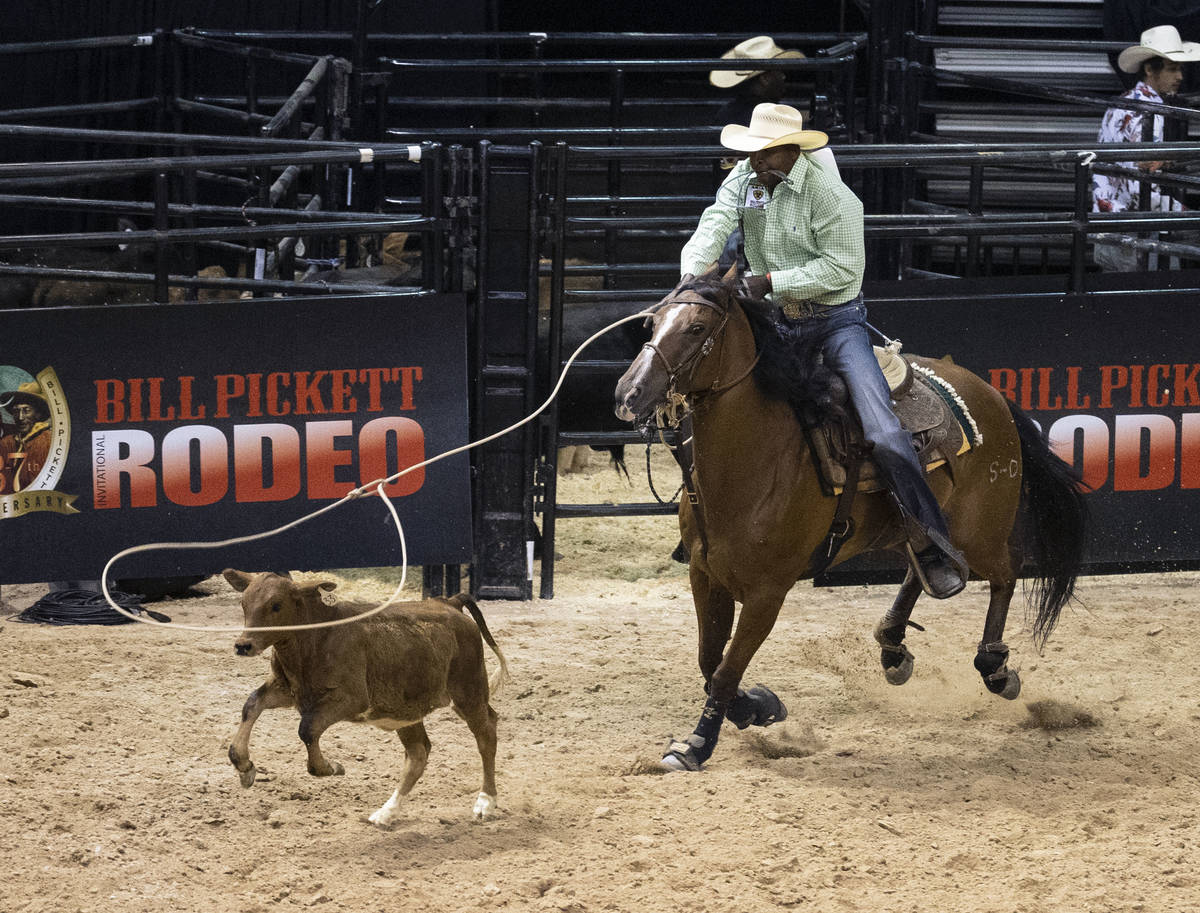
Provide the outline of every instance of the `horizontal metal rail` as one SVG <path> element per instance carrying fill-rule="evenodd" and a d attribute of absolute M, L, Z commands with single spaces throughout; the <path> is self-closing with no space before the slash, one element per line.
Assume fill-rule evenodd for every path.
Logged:
<path fill-rule="evenodd" d="M 1107 162 L 1191 158 L 1200 158 L 1200 143 L 1192 141 L 1159 143 L 1099 143 L 1073 148 L 1053 143 L 946 143 L 933 146 L 926 144 L 858 144 L 833 147 L 839 169 L 902 166 L 962 164 L 967 165 L 1051 164 L 1074 165 L 1081 156 L 1093 155 L 1095 161 Z M 604 162 L 628 158 L 643 159 L 724 157 L 730 151 L 720 146 L 663 146 L 653 147 L 585 146 L 569 145 L 571 160 Z"/>
<path fill-rule="evenodd" d="M 385 144 L 368 148 L 350 150 L 345 148 L 270 154 L 154 157 L 130 159 L 115 159 L 85 162 L 76 161 L 0 163 L 0 179 L 15 177 L 58 176 L 82 173 L 130 175 L 177 171 L 198 168 L 246 168 L 287 167 L 293 165 L 346 164 L 356 165 L 371 161 L 406 162 L 412 159 L 407 146 Z"/>
<path fill-rule="evenodd" d="M 315 295 L 342 294 L 346 295 L 375 294 L 409 295 L 428 291 L 416 286 L 389 286 L 313 281 L 263 280 L 238 277 L 201 277 L 169 275 L 166 280 L 169 286 L 234 290 L 247 290 L 273 293 L 286 292 Z M 158 279 L 157 275 L 148 273 L 9 265 L 0 263 L 0 275 L 26 276 L 44 280 L 85 281 L 100 281 L 138 285 L 153 285 Z"/>
<path fill-rule="evenodd" d="M 318 60 L 320 55 L 308 55 L 278 51 L 273 49 L 246 45 L 234 42 L 225 41 L 203 35 L 191 28 L 175 30 L 172 35 L 181 45 L 205 49 L 231 56 L 256 59 L 311 67 Z"/>
<path fill-rule="evenodd" d="M 620 517 L 662 515 L 673 515 L 679 512 L 679 502 L 669 502 L 661 504 L 654 502 L 633 502 L 620 504 L 604 503 L 593 504 L 564 502 L 558 502 L 555 507 L 556 518 L 587 517 Z"/>
<path fill-rule="evenodd" d="M 1052 52 L 1083 51 L 1094 51 L 1098 53 L 1117 53 L 1128 47 L 1128 42 L 1099 41 L 1079 39 L 1031 39 L 1002 37 L 963 37 L 927 35 L 909 32 L 904 36 L 916 46 L 938 48 L 1017 50 L 1044 50 Z"/>
<path fill-rule="evenodd" d="M 993 76 L 983 76 L 930 66 L 911 61 L 903 61 L 901 65 L 907 71 L 976 88 L 985 88 L 1029 97 L 1042 98 L 1060 102 L 1067 101 L 1077 105 L 1095 109 L 1115 108 L 1156 113 L 1188 120 L 1200 120 L 1200 110 L 1172 105 L 1123 98 L 1118 95 L 1106 97 L 1054 88 L 1039 84 Z"/>
<path fill-rule="evenodd" d="M 266 239 L 294 235 L 305 237 L 314 235 L 344 233 L 350 235 L 402 231 L 445 231 L 451 228 L 451 219 L 428 217 L 387 218 L 380 221 L 358 221 L 343 219 L 322 222 L 200 228 L 185 228 L 165 230 L 147 230 L 6 236 L 0 236 L 0 250 L 55 246 L 72 247 L 185 243 L 194 241 L 239 239 L 246 240 Z"/>
<path fill-rule="evenodd" d="M 277 137 L 263 137 L 113 130 L 35 125 L 0 124 L 0 137 L 23 138 L 33 140 L 75 140 L 96 143 L 106 143 L 163 147 L 169 146 L 205 148 L 235 148 L 277 150 L 283 151 L 360 150 L 366 145 L 362 142 L 296 139 Z M 391 155 L 394 151 L 414 144 L 410 143 L 403 146 L 396 144 L 373 144 L 369 148 Z M 79 163 L 81 168 L 87 163 Z"/>
<path fill-rule="evenodd" d="M 660 72 L 664 71 L 703 72 L 714 70 L 777 70 L 802 73 L 829 71 L 832 65 L 847 65 L 855 62 L 854 53 L 836 57 L 747 59 L 743 58 L 649 59 L 485 59 L 413 59 L 390 57 L 379 58 L 378 62 L 403 72 L 441 71 L 445 70 L 493 72 L 587 72 L 591 71 Z"/>
<path fill-rule="evenodd" d="M 369 44 L 477 44 L 507 46 L 535 44 L 544 49 L 557 43 L 572 44 L 620 44 L 633 46 L 658 43 L 681 44 L 710 44 L 724 47 L 761 34 L 757 32 L 726 32 L 704 33 L 682 32 L 541 32 L 499 31 L 468 33 L 400 33 L 368 32 L 365 37 Z M 348 31 L 226 30 L 195 28 L 188 31 L 195 37 L 254 42 L 277 41 L 289 42 L 306 41 L 352 41 L 356 36 Z M 865 47 L 867 35 L 861 32 L 772 32 L 773 40 L 783 45 L 826 46 L 850 41 Z"/>
<path fill-rule="evenodd" d="M 38 42 L 27 42 L 0 44 L 0 55 L 20 55 L 36 53 L 53 53 L 66 51 L 87 50 L 106 48 L 149 48 L 155 44 L 156 37 L 154 33 L 133 34 Z"/>
<path fill-rule="evenodd" d="M 576 140 L 586 142 L 596 142 L 608 137 L 616 140 L 639 139 L 654 141 L 692 139 L 707 146 L 720 128 L 717 124 L 692 127 L 649 127 L 645 126 L 627 127 L 567 127 L 547 126 L 543 127 L 514 125 L 494 127 L 423 127 L 411 129 L 396 127 L 386 129 L 387 136 L 398 141 L 431 138 L 443 143 L 503 139 L 511 142 L 520 138 Z"/>
<path fill-rule="evenodd" d="M 392 221 L 396 216 L 389 213 L 277 208 L 253 206 L 240 207 L 199 204 L 172 203 L 167 205 L 167 214 L 172 217 L 192 217 L 212 219 L 236 219 L 241 222 L 250 219 L 294 220 L 315 222 L 352 220 L 366 222 Z M 61 209 L 71 211 L 98 211 L 123 214 L 152 214 L 156 208 L 156 203 L 138 201 L 0 193 L 0 204 L 36 207 L 44 209 Z M 419 201 L 408 201 L 415 206 Z"/>
<path fill-rule="evenodd" d="M 154 109 L 159 105 L 159 100 L 154 98 L 142 98 L 119 101 L 13 109 L 0 111 L 0 120 L 20 120 L 24 121 L 58 117 L 101 116 Z"/>

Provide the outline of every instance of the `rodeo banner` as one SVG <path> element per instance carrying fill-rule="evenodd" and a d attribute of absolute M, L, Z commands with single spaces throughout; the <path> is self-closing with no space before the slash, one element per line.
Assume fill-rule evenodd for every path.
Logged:
<path fill-rule="evenodd" d="M 903 351 L 935 357 L 948 356 L 982 376 L 1046 430 L 1057 454 L 1081 471 L 1094 526 L 1088 564 L 1092 571 L 1200 566 L 1200 309 L 1186 294 L 1167 292 L 1095 292 L 1085 295 L 1032 294 L 1027 296 L 946 298 L 871 301 L 869 320 L 883 332 L 903 340 Z M 1009 470 L 996 466 L 997 477 Z"/>
<path fill-rule="evenodd" d="M 98 578 L 107 560 L 123 548 L 153 542 L 211 541 L 250 535 L 294 521 L 347 495 L 350 491 L 468 442 L 464 299 L 461 295 L 317 298 L 0 311 L 0 583 Z M 155 551 L 131 556 L 113 568 L 114 577 L 210 573 L 232 564 L 289 569 L 399 565 L 400 541 L 385 506 L 374 493 L 268 539 L 235 548 Z M 465 452 L 410 473 L 384 487 L 404 526 L 410 564 L 450 564 L 469 560 L 471 541 L 469 460 Z"/>

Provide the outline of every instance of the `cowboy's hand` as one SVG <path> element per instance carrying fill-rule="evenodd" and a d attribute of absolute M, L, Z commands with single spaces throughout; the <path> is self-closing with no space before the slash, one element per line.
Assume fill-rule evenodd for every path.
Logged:
<path fill-rule="evenodd" d="M 773 290 L 769 274 L 761 276 L 755 275 L 746 277 L 741 281 L 739 290 L 745 297 L 757 300 L 762 300 Z"/>

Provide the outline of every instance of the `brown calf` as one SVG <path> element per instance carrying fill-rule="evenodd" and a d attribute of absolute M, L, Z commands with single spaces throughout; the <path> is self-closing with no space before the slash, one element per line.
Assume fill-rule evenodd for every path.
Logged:
<path fill-rule="evenodd" d="M 307 747 L 309 773 L 317 777 L 344 773 L 342 765 L 325 760 L 318 739 L 334 723 L 345 721 L 366 723 L 398 733 L 407 757 L 401 784 L 382 807 L 369 816 L 371 822 L 385 827 L 397 818 L 401 799 L 409 793 L 425 769 L 430 745 L 422 720 L 432 711 L 450 704 L 475 735 L 483 765 L 483 783 L 474 806 L 475 818 L 484 818 L 495 809 L 496 714 L 489 704 L 489 694 L 507 675 L 507 662 L 493 639 L 476 604 L 465 593 L 456 597 L 395 604 L 360 622 L 300 631 L 246 631 L 234 643 L 238 655 L 254 656 L 273 646 L 270 676 L 247 700 L 229 754 L 245 788 L 253 784 L 256 771 L 249 757 L 249 733 L 260 714 L 267 709 L 295 706 L 302 715 L 298 734 Z M 332 581 L 303 586 L 273 573 L 249 574 L 228 568 L 222 575 L 242 596 L 246 628 L 265 628 L 327 621 L 369 612 L 370 606 L 337 602 Z M 501 663 L 491 683 L 487 679 L 482 642 L 486 641 Z"/>

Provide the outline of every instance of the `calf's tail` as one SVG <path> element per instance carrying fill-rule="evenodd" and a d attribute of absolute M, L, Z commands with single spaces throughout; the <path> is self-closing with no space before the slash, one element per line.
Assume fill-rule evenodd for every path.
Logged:
<path fill-rule="evenodd" d="M 480 631 L 482 638 L 495 654 L 499 661 L 499 666 L 489 681 L 489 691 L 492 696 L 497 695 L 510 677 L 506 659 L 490 632 L 481 611 L 474 600 L 467 593 L 460 593 L 450 598 L 450 602 L 467 611 L 472 617 Z"/>

